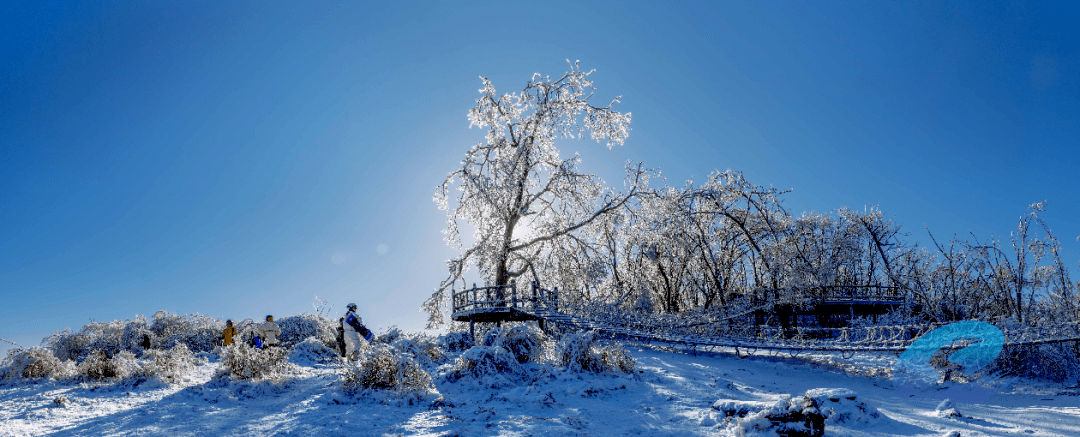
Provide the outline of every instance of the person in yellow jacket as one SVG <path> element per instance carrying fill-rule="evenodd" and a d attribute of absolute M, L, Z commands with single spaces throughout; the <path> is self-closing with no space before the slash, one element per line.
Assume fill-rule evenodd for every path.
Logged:
<path fill-rule="evenodd" d="M 233 338 L 237 333 L 237 331 L 233 325 L 231 320 L 226 320 L 226 327 L 221 335 L 222 340 L 224 347 L 235 343 Z"/>
<path fill-rule="evenodd" d="M 266 322 L 262 324 L 259 328 L 261 335 L 264 348 L 267 347 L 277 346 L 279 342 L 278 338 L 281 334 L 281 330 L 275 322 L 274 324 L 274 319 L 272 315 L 266 315 Z"/>

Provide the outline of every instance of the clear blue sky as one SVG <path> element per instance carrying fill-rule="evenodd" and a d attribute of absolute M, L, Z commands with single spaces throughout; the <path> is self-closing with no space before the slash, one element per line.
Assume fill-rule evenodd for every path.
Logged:
<path fill-rule="evenodd" d="M 418 307 L 446 272 L 443 261 L 454 253 L 441 241 L 444 216 L 431 201 L 434 188 L 484 133 L 468 129 L 467 114 L 481 85 L 477 75 L 490 77 L 500 92 L 517 91 L 534 72 L 557 76 L 566 71 L 566 57 L 594 69 L 598 103 L 623 94 L 622 110 L 634 113 L 627 145 L 611 150 L 590 142 L 562 142 L 563 153 L 582 152 L 585 170 L 603 175 L 615 185 L 628 158 L 662 170 L 671 185 L 731 167 L 758 184 L 794 189 L 785 205 L 794 213 L 878 205 L 922 242 L 924 223 L 942 239 L 955 233 L 1006 236 L 1030 202 L 1050 200 L 1046 219 L 1066 247 L 1066 261 L 1075 271 L 1080 252 L 1077 140 L 1080 136 L 1080 15 L 1073 3 L 913 2 L 729 2 L 709 5 L 678 2 L 552 2 L 466 6 L 459 2 L 399 5 L 395 2 L 68 2 L 21 1 L 0 3 L 0 337 L 31 346 L 56 329 L 165 311 L 238 319 L 309 312 L 315 293 L 341 310 L 354 300 L 371 327 L 421 329 L 425 320 Z"/>

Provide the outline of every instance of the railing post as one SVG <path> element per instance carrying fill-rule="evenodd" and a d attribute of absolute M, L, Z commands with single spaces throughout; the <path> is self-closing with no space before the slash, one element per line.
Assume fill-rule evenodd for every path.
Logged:
<path fill-rule="evenodd" d="M 477 308 L 477 290 L 476 283 L 473 284 L 472 293 L 473 297 L 472 302 L 472 307 L 473 309 Z"/>
<path fill-rule="evenodd" d="M 512 303 L 511 307 L 513 308 L 517 308 L 517 304 L 516 285 L 516 281 L 512 281 L 511 283 L 512 297 Z"/>
<path fill-rule="evenodd" d="M 552 299 L 554 308 L 552 308 L 556 311 L 558 311 L 558 287 L 556 286 L 553 291 L 553 297 Z"/>

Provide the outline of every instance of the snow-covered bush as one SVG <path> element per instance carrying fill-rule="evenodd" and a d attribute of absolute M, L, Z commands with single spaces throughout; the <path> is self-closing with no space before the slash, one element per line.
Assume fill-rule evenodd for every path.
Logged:
<path fill-rule="evenodd" d="M 502 327 L 495 327 L 486 331 L 483 335 L 482 346 L 495 346 L 496 341 L 499 337 L 502 331 Z"/>
<path fill-rule="evenodd" d="M 1056 382 L 1060 382 L 1080 380 L 1080 357 L 1072 350 L 1072 346 L 1067 343 L 1057 343 L 1053 344 L 1029 345 L 1006 345 L 996 359 L 976 375 L 985 375 L 989 374 L 1015 376 L 1030 378 L 1044 379 Z"/>
<path fill-rule="evenodd" d="M 0 381 L 6 382 L 24 379 L 31 379 L 50 378 L 57 379 L 65 377 L 73 372 L 71 362 L 66 362 L 57 358 L 50 349 L 39 347 L 25 349 L 16 349 L 11 351 L 0 367 Z"/>
<path fill-rule="evenodd" d="M 162 310 L 155 314 L 149 328 L 155 336 L 153 346 L 165 349 L 171 349 L 179 343 L 184 343 L 192 352 L 209 352 L 219 345 L 219 337 L 225 326 L 223 322 L 208 316 L 198 314 L 176 315 Z"/>
<path fill-rule="evenodd" d="M 634 373 L 636 369 L 636 360 L 623 347 L 614 345 L 606 345 L 599 349 L 599 356 L 602 367 L 605 371 L 620 372 L 630 374 Z"/>
<path fill-rule="evenodd" d="M 90 344 L 93 340 L 82 332 L 73 332 L 69 329 L 54 333 L 43 342 L 47 348 L 52 350 L 56 357 L 62 360 L 78 360 L 83 358 L 91 352 Z"/>
<path fill-rule="evenodd" d="M 160 310 L 150 324 L 145 317 L 138 316 L 133 320 L 88 323 L 76 332 L 67 329 L 53 334 L 44 341 L 47 348 L 51 349 L 56 357 L 62 360 L 84 361 L 91 354 L 99 351 L 111 357 L 125 351 L 141 356 L 144 352 L 144 341 L 149 341 L 150 349 L 171 349 L 178 344 L 184 344 L 188 349 L 198 352 L 208 352 L 218 345 L 218 337 L 225 324 L 217 320 L 203 315 L 176 315 Z"/>
<path fill-rule="evenodd" d="M 397 340 L 403 336 L 404 334 L 400 329 L 393 325 L 388 331 L 377 336 L 374 341 L 386 344 L 393 344 Z"/>
<path fill-rule="evenodd" d="M 393 348 L 400 352 L 412 355 L 419 362 L 423 364 L 442 362 L 446 357 L 446 354 L 437 339 L 435 339 L 423 334 L 401 334 L 396 337 L 392 344 Z"/>
<path fill-rule="evenodd" d="M 466 377 L 481 377 L 495 375 L 520 376 L 522 372 L 522 366 L 513 354 L 503 347 L 491 346 L 474 346 L 460 356 L 451 370 L 445 375 L 449 380 L 454 381 Z"/>
<path fill-rule="evenodd" d="M 270 379 L 276 381 L 286 377 L 291 367 L 288 358 L 288 350 L 280 347 L 274 347 L 266 349 L 259 349 L 250 347 L 242 343 L 236 343 L 222 348 L 220 353 L 222 369 L 235 379 Z"/>
<path fill-rule="evenodd" d="M 285 317 L 274 321 L 282 329 L 279 338 L 281 347 L 292 347 L 303 342 L 310 337 L 314 337 L 328 347 L 337 348 L 336 334 L 336 322 L 327 318 L 308 313 L 298 315 Z"/>
<path fill-rule="evenodd" d="M 141 369 L 134 354 L 126 350 L 113 355 L 103 350 L 97 350 L 92 352 L 81 362 L 76 367 L 76 378 L 98 381 L 110 379 L 124 379 L 137 373 Z"/>
<path fill-rule="evenodd" d="M 357 364 L 347 367 L 342 379 L 342 387 L 346 393 L 354 394 L 363 390 L 387 390 L 406 395 L 427 393 L 434 390 L 431 377 L 410 355 L 400 352 L 389 346 L 381 344 L 374 344 Z"/>
<path fill-rule="evenodd" d="M 450 332 L 442 336 L 442 341 L 446 350 L 452 352 L 457 352 L 467 350 L 475 345 L 472 335 L 467 332 Z"/>
<path fill-rule="evenodd" d="M 532 324 L 524 324 L 505 329 L 499 330 L 492 342 L 494 346 L 505 348 L 512 354 L 519 363 L 532 362 L 538 362 L 544 355 L 544 351 L 545 337 L 542 331 Z"/>
<path fill-rule="evenodd" d="M 162 350 L 149 350 L 144 357 L 147 361 L 135 375 L 146 378 L 155 377 L 166 383 L 176 383 L 189 371 L 196 365 L 196 359 L 187 346 L 182 343 L 166 351 Z"/>
<path fill-rule="evenodd" d="M 309 366 L 318 363 L 322 363 L 329 362 L 339 357 L 339 351 L 335 344 L 334 348 L 329 347 L 316 337 L 308 337 L 308 338 L 292 347 L 289 356 L 290 362 Z"/>
<path fill-rule="evenodd" d="M 635 368 L 635 360 L 622 346 L 610 345 L 599 347 L 595 346 L 596 336 L 595 330 L 580 333 L 568 334 L 556 345 L 554 357 L 556 364 L 572 371 L 613 372 L 632 373 Z"/>

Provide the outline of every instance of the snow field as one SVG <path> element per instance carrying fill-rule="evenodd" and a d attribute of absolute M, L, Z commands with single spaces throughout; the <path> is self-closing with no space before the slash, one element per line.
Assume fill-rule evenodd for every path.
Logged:
<path fill-rule="evenodd" d="M 1048 382 L 1014 380 L 978 402 L 968 402 L 961 384 L 951 382 L 916 395 L 899 397 L 887 378 L 862 376 L 828 364 L 829 357 L 754 356 L 741 359 L 726 353 L 692 355 L 666 350 L 636 347 L 628 350 L 636 365 L 634 373 L 577 371 L 533 361 L 517 362 L 517 372 L 457 373 L 458 359 L 482 349 L 451 352 L 421 365 L 432 377 L 431 392 L 406 397 L 389 390 L 362 390 L 348 394 L 342 387 L 343 365 L 320 357 L 324 351 L 312 344 L 303 352 L 292 350 L 290 373 L 278 382 L 232 379 L 223 372 L 221 360 L 215 354 L 200 354 L 195 366 L 171 384 L 152 379 L 141 384 L 46 381 L 0 386 L 0 435 L 183 435 L 518 436 L 541 435 L 613 436 L 632 435 L 663 436 L 778 435 L 786 429 L 761 421 L 772 406 L 812 397 L 825 420 L 825 436 L 941 436 L 956 432 L 963 436 L 1080 436 L 1080 408 L 1076 392 Z M 888 357 L 867 355 L 850 358 L 849 362 L 888 367 Z M 740 420 L 716 405 L 743 405 L 746 419 L 758 414 L 757 420 Z M 67 398 L 62 407 L 53 401 L 59 397 Z"/>

